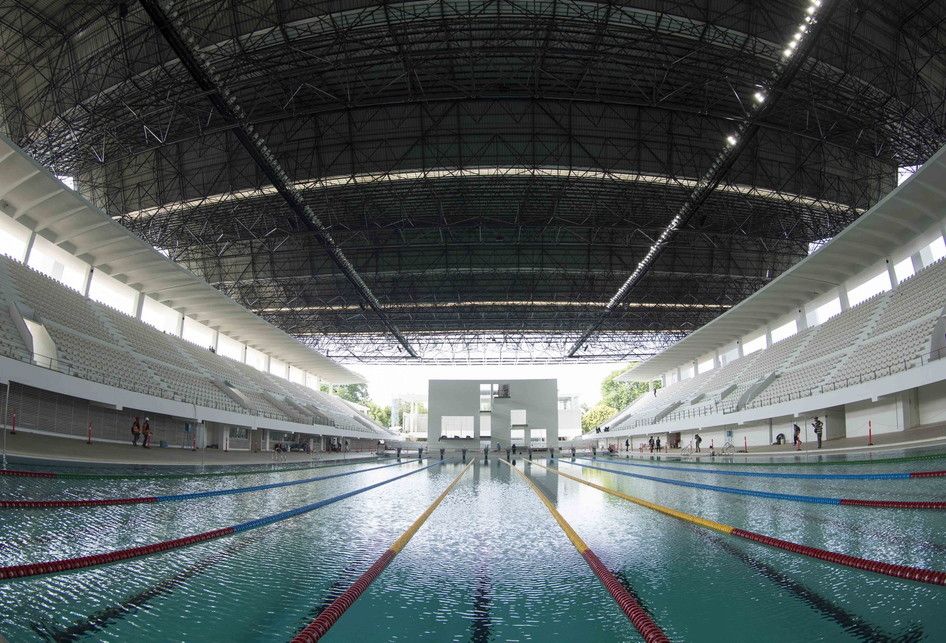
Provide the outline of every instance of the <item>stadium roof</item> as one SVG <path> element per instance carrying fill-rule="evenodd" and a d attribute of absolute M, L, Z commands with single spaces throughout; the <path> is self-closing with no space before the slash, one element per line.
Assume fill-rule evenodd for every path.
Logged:
<path fill-rule="evenodd" d="M 834 236 L 895 187 L 898 168 L 921 164 L 946 142 L 946 4 L 917 0 L 889 3 L 824 0 L 809 13 L 810 0 L 657 1 L 549 0 L 280 1 L 220 0 L 116 2 L 47 0 L 0 7 L 0 129 L 58 175 L 70 176 L 93 204 L 245 307 L 334 359 L 372 362 L 411 361 L 413 353 L 435 363 L 555 362 L 571 351 L 578 360 L 609 361 L 648 358 L 731 308 L 807 256 L 809 244 Z"/>

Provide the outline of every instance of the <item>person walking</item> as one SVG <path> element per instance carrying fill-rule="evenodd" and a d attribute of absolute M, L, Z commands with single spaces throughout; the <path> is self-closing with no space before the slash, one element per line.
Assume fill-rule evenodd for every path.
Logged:
<path fill-rule="evenodd" d="M 141 428 L 138 416 L 135 416 L 131 427 L 132 439 L 132 445 L 137 446 L 139 440 L 141 435 Z"/>
<path fill-rule="evenodd" d="M 815 434 L 817 438 L 817 448 L 820 449 L 822 448 L 823 423 L 818 416 L 815 416 L 812 423 L 813 429 Z"/>
<path fill-rule="evenodd" d="M 700 446 L 702 441 L 702 437 L 697 433 L 694 438 L 695 444 L 695 450 L 696 452 L 700 452 Z"/>
<path fill-rule="evenodd" d="M 793 444 L 795 447 L 795 451 L 800 451 L 802 442 L 800 437 L 801 429 L 797 424 L 793 424 Z"/>
<path fill-rule="evenodd" d="M 151 436 L 152 434 L 150 426 L 149 418 L 146 417 L 142 429 L 142 437 L 143 435 L 142 446 L 144 448 L 151 448 L 150 446 Z"/>

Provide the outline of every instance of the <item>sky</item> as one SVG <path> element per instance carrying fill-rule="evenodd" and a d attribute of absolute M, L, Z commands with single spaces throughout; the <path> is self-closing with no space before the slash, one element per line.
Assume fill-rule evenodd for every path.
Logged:
<path fill-rule="evenodd" d="M 408 395 L 419 395 L 426 398 L 429 379 L 482 379 L 486 381 L 497 381 L 503 379 L 535 379 L 554 378 L 558 380 L 558 394 L 571 394 L 580 396 L 579 403 L 592 407 L 600 398 L 600 383 L 607 375 L 627 365 L 622 363 L 600 364 L 568 364 L 513 366 L 476 366 L 378 365 L 354 364 L 345 366 L 367 378 L 369 397 L 377 404 L 388 405 L 393 398 Z"/>

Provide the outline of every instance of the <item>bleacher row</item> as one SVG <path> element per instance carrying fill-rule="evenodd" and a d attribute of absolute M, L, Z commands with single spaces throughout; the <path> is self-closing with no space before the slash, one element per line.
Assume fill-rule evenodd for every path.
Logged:
<path fill-rule="evenodd" d="M 803 330 L 764 349 L 658 390 L 656 395 L 642 395 L 622 413 L 624 419 L 610 428 L 616 430 L 717 413 L 729 413 L 748 408 L 760 407 L 845 387 L 908 369 L 932 359 L 946 356 L 931 355 L 932 334 L 946 304 L 946 259 L 941 259 L 890 290 L 876 295 L 812 328 Z"/>
<path fill-rule="evenodd" d="M 57 371 L 124 389 L 212 408 L 282 420 L 342 428 L 374 437 L 380 435 L 380 428 L 342 400 L 241 363 L 158 330 L 119 311 L 90 300 L 41 273 L 7 257 L 0 256 L 0 354 L 23 361 L 31 361 L 35 358 L 16 327 L 10 305 L 19 301 L 45 327 L 56 346 L 55 358 Z"/>

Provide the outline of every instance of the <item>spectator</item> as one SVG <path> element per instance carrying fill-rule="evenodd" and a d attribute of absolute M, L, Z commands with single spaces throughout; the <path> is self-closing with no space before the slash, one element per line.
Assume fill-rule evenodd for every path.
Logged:
<path fill-rule="evenodd" d="M 132 445 L 137 446 L 139 439 L 141 435 L 141 428 L 138 416 L 135 416 L 133 422 L 131 429 L 132 437 Z"/>
<path fill-rule="evenodd" d="M 822 447 L 823 423 L 818 416 L 815 416 L 812 423 L 813 429 L 815 434 L 817 438 L 817 448 L 821 449 Z"/>
<path fill-rule="evenodd" d="M 143 448 L 151 448 L 150 446 L 151 436 L 152 434 L 150 426 L 149 418 L 146 417 L 142 429 L 142 433 L 143 437 L 142 444 Z"/>

